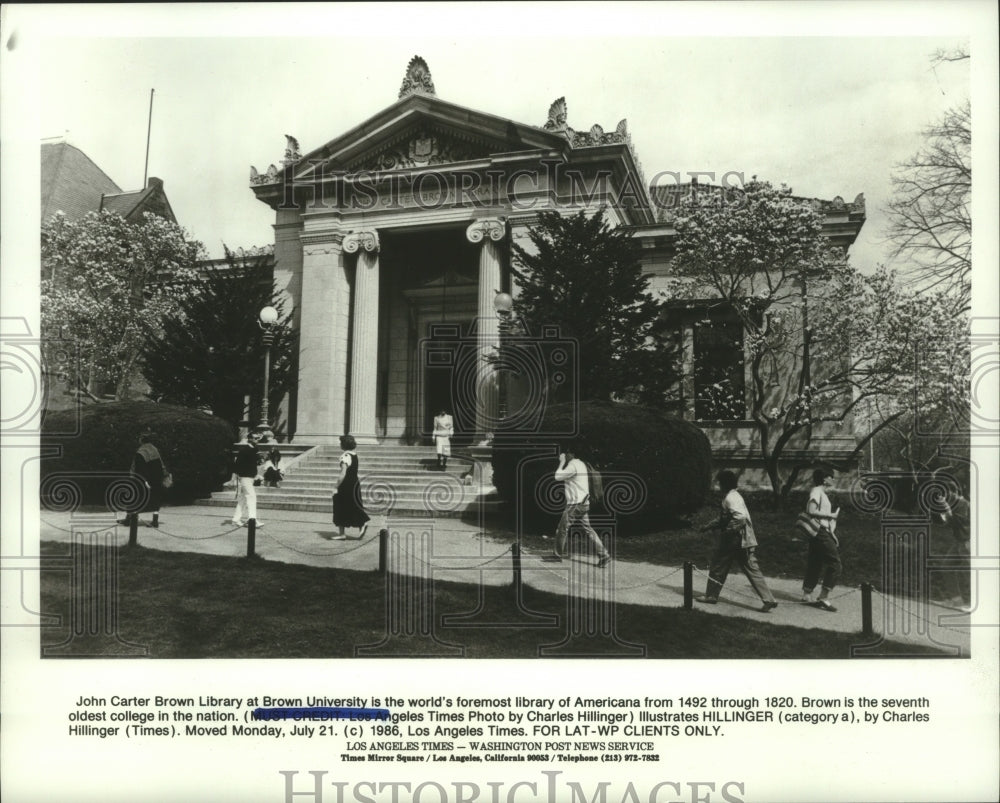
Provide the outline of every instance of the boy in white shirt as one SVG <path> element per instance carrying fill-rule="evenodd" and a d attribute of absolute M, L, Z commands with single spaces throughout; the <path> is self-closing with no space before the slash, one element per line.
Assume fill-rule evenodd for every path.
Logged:
<path fill-rule="evenodd" d="M 573 447 L 569 446 L 559 457 L 559 465 L 554 474 L 556 480 L 563 480 L 566 500 L 566 507 L 556 530 L 555 556 L 558 560 L 567 556 L 569 527 L 577 524 L 582 527 L 600 557 L 597 566 L 601 569 L 610 563 L 611 557 L 596 531 L 591 526 L 589 520 L 589 506 L 590 498 L 589 473 L 586 464 L 575 457 Z"/>
<path fill-rule="evenodd" d="M 819 527 L 817 534 L 811 538 L 808 549 L 807 564 L 803 585 L 803 601 L 812 603 L 816 607 L 828 612 L 836 612 L 837 608 L 827 601 L 827 597 L 839 578 L 842 570 L 842 566 L 838 551 L 839 543 L 835 533 L 839 510 L 834 511 L 826 490 L 832 483 L 831 475 L 823 469 L 818 469 L 813 472 L 813 487 L 810 493 L 807 505 L 807 512 Z M 812 601 L 812 592 L 822 575 L 822 587 L 816 600 Z"/>
<path fill-rule="evenodd" d="M 736 475 L 731 471 L 721 471 L 715 479 L 724 495 L 718 520 L 703 527 L 702 531 L 719 530 L 719 541 L 711 562 L 708 582 L 705 595 L 696 599 L 703 604 L 716 604 L 723 585 L 734 562 L 738 564 L 762 602 L 761 612 L 767 613 L 777 607 L 777 603 L 759 567 L 755 553 L 757 542 L 751 518 L 743 498 L 737 490 Z"/>

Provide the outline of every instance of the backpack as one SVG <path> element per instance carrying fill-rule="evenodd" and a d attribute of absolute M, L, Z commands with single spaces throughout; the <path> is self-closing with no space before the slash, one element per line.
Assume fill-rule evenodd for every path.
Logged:
<path fill-rule="evenodd" d="M 590 493 L 590 500 L 600 503 L 602 503 L 604 498 L 604 492 L 603 479 L 601 475 L 591 464 L 585 463 L 588 473 Z"/>

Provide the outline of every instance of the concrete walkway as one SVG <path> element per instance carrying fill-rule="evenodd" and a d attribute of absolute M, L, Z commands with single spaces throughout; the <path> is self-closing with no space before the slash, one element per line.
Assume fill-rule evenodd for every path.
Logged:
<path fill-rule="evenodd" d="M 466 520 L 374 516 L 363 540 L 331 540 L 338 535 L 327 514 L 295 511 L 261 511 L 262 526 L 256 532 L 255 553 L 266 560 L 358 571 L 373 571 L 379 567 L 379 530 L 385 526 L 390 533 L 387 561 L 393 573 L 428 576 L 437 582 L 507 585 L 513 581 L 513 532 L 478 527 Z M 651 607 L 683 607 L 683 568 L 619 559 L 604 569 L 596 569 L 594 557 L 577 555 L 561 562 L 550 562 L 547 554 L 521 549 L 522 583 L 543 591 Z M 862 594 L 858 588 L 840 587 L 829 598 L 838 610 L 831 614 L 800 602 L 800 580 L 767 578 L 780 605 L 767 615 L 760 612 L 760 602 L 741 573 L 731 574 L 716 605 L 693 604 L 710 615 L 743 617 L 797 627 L 859 634 L 858 645 L 879 643 L 879 636 L 862 637 Z M 191 552 L 230 557 L 246 557 L 248 531 L 230 523 L 231 510 L 199 506 L 163 508 L 158 529 L 149 526 L 151 514 L 144 514 L 137 535 L 140 546 L 158 550 Z M 930 646 L 964 656 L 969 656 L 969 614 L 937 604 L 886 596 L 877 591 L 872 594 L 874 632 L 894 642 Z M 99 533 L 119 546 L 128 542 L 128 527 L 116 524 L 114 515 L 104 514 L 41 511 L 40 539 L 67 542 L 76 534 Z M 695 596 L 703 592 L 707 575 L 696 569 L 694 580 Z"/>

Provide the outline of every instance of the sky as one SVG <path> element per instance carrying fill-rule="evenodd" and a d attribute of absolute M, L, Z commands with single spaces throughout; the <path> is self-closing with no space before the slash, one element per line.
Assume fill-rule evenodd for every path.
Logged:
<path fill-rule="evenodd" d="M 543 125 L 552 100 L 566 96 L 569 126 L 587 130 L 595 122 L 610 130 L 625 117 L 647 179 L 662 171 L 736 172 L 790 185 L 798 196 L 851 199 L 864 192 L 869 218 L 851 255 L 862 268 L 888 261 L 882 209 L 890 197 L 892 168 L 920 148 L 922 130 L 969 94 L 970 62 L 932 66 L 933 52 L 969 44 L 965 34 L 947 35 L 947 24 L 924 31 L 935 36 L 856 36 L 865 25 L 828 24 L 814 13 L 784 36 L 707 35 L 714 26 L 685 23 L 673 7 L 651 3 L 623 6 L 618 14 L 579 3 L 528 11 L 528 5 L 483 10 L 480 5 L 324 8 L 320 23 L 309 24 L 313 9 L 249 9 L 260 24 L 225 27 L 207 8 L 177 11 L 191 18 L 188 28 L 133 9 L 139 23 L 111 36 L 101 27 L 47 37 L 40 46 L 39 137 L 62 137 L 85 152 L 125 191 L 142 187 L 151 88 L 154 92 L 148 174 L 162 178 L 177 220 L 215 256 L 229 248 L 273 243 L 273 212 L 254 197 L 247 184 L 251 164 L 261 171 L 282 159 L 286 133 L 297 137 L 305 154 L 395 102 L 408 60 L 418 53 L 428 62 L 439 98 L 528 124 Z M 855 36 L 820 36 L 850 30 Z M 737 11 L 751 4 L 723 4 Z"/>

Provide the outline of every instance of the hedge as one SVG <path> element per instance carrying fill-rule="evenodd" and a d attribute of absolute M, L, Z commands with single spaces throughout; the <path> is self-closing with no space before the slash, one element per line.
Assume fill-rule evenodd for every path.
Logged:
<path fill-rule="evenodd" d="M 51 507 L 69 509 L 79 504 L 104 505 L 113 510 L 125 509 L 123 497 L 131 494 L 127 479 L 133 456 L 139 444 L 139 435 L 147 429 L 174 479 L 174 486 L 164 493 L 168 502 L 183 503 L 209 494 L 228 479 L 228 456 L 236 433 L 227 421 L 200 411 L 178 406 L 144 401 L 93 404 L 75 410 L 47 411 L 43 419 L 41 440 L 42 454 L 40 489 L 43 503 Z M 56 455 L 46 456 L 46 451 L 56 451 Z"/>
<path fill-rule="evenodd" d="M 553 532 L 564 504 L 560 484 L 553 477 L 558 454 L 570 440 L 577 444 L 579 457 L 599 470 L 605 482 L 606 505 L 591 504 L 593 518 L 613 511 L 621 533 L 662 528 L 667 521 L 694 512 L 703 504 L 710 489 L 712 465 L 711 448 L 706 434 L 693 424 L 646 407 L 612 402 L 591 401 L 582 403 L 554 405 L 545 412 L 540 432 L 569 433 L 576 429 L 576 436 L 508 434 L 496 439 L 493 456 L 493 480 L 498 493 L 523 526 Z"/>

